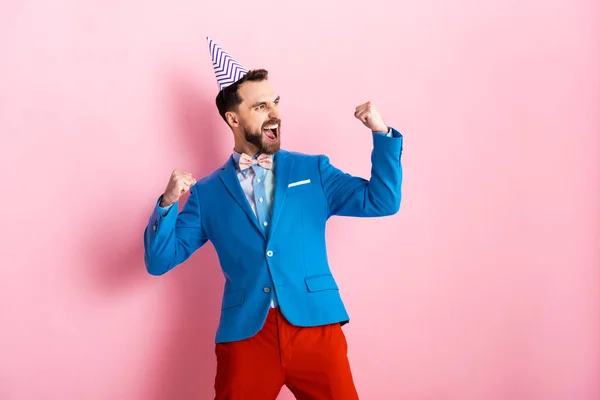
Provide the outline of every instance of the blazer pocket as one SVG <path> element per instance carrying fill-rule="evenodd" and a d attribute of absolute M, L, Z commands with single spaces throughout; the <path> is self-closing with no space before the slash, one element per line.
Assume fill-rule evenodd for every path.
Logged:
<path fill-rule="evenodd" d="M 312 188 L 312 184 L 310 179 L 304 179 L 306 180 L 302 180 L 294 182 L 289 183 L 287 189 L 287 194 L 292 194 L 311 190 Z"/>
<path fill-rule="evenodd" d="M 320 275 L 310 276 L 305 278 L 305 282 L 307 287 L 310 292 L 314 292 L 328 290 L 339 290 L 336 282 L 334 278 L 331 274 L 324 274 Z"/>
<path fill-rule="evenodd" d="M 244 290 L 238 290 L 227 293 L 224 293 L 222 301 L 222 310 L 238 306 L 244 303 Z"/>

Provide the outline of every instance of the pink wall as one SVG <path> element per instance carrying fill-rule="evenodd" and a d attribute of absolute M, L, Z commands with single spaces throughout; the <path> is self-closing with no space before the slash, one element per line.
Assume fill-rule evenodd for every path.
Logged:
<path fill-rule="evenodd" d="M 336 165 L 361 176 L 369 173 L 370 134 L 353 117 L 354 106 L 372 99 L 388 122 L 406 134 L 404 199 L 400 215 L 376 220 L 334 219 L 328 231 L 331 260 L 353 320 L 346 328 L 357 386 L 363 399 L 584 400 L 600 399 L 600 48 L 599 7 L 597 1 L 355 1 L 342 3 L 307 0 L 298 9 L 275 2 L 169 2 L 61 1 L 4 2 L 0 8 L 0 121 L 1 181 L 0 397 L 4 400 L 70 399 L 210 399 L 215 368 L 213 345 L 222 281 L 213 248 L 207 245 L 185 264 L 160 279 L 146 274 L 142 260 L 142 232 L 150 211 L 174 167 L 204 175 L 223 162 L 232 148 L 232 135 L 218 117 L 213 100 L 217 90 L 205 38 L 208 34 L 247 66 L 268 68 L 282 99 L 285 148 L 328 154 Z"/>

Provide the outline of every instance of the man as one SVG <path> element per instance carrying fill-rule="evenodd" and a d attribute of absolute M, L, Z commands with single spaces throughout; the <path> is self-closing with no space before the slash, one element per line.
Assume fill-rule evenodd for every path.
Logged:
<path fill-rule="evenodd" d="M 215 381 L 216 399 L 275 399 L 284 384 L 298 399 L 349 400 L 358 398 L 347 357 L 347 345 L 342 327 L 349 319 L 328 263 L 325 240 L 325 224 L 332 215 L 375 217 L 395 214 L 400 206 L 402 177 L 401 158 L 403 138 L 399 132 L 387 126 L 376 108 L 369 102 L 357 106 L 354 114 L 373 134 L 372 169 L 370 180 L 351 176 L 332 166 L 326 156 L 309 155 L 280 150 L 281 124 L 279 97 L 270 83 L 266 70 L 248 70 L 208 38 L 220 91 L 216 98 L 217 109 L 234 134 L 234 152 L 224 165 L 198 181 L 188 172 L 174 171 L 150 218 L 144 237 L 146 268 L 151 275 L 162 275 L 187 259 L 209 239 L 216 249 L 225 278 L 221 315 L 216 337 L 217 371 Z M 189 190 L 189 196 L 181 212 L 177 212 L 180 196 Z"/>

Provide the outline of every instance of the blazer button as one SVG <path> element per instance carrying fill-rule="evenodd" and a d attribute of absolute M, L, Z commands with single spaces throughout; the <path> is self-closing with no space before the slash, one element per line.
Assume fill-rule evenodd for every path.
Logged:
<path fill-rule="evenodd" d="M 264 287 L 263 290 L 265 293 L 269 293 L 270 292 L 270 288 L 268 287 Z"/>
<path fill-rule="evenodd" d="M 153 225 L 153 231 L 156 232 L 157 230 L 158 221 L 155 221 Z"/>
<path fill-rule="evenodd" d="M 272 257 L 273 255 L 273 253 L 270 249 L 268 252 L 267 250 L 267 255 L 268 257 Z"/>

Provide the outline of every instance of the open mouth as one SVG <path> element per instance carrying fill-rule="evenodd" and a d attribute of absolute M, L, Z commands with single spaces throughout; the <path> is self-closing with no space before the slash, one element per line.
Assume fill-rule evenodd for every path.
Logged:
<path fill-rule="evenodd" d="M 276 142 L 279 135 L 279 124 L 275 123 L 276 124 L 272 124 L 264 126 L 262 131 L 270 142 Z"/>

